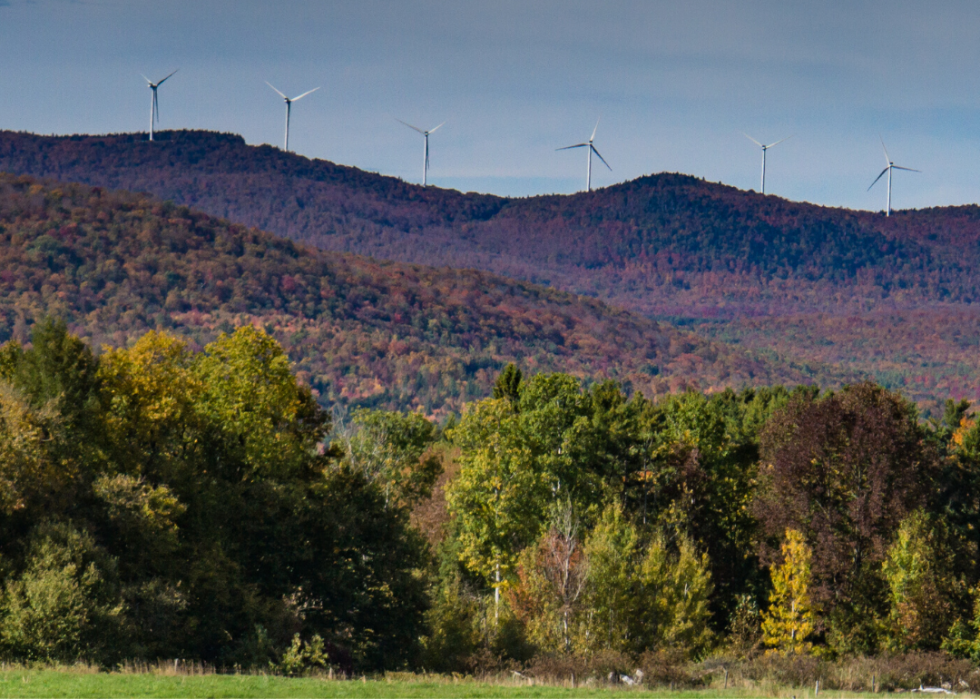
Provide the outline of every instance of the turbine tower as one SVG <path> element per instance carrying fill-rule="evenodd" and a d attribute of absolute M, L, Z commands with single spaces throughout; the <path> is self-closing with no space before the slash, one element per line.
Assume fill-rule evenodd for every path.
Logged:
<path fill-rule="evenodd" d="M 154 123 L 159 121 L 158 97 L 157 90 L 164 82 L 176 73 L 178 69 L 155 83 L 144 75 L 141 76 L 147 83 L 152 92 L 151 105 L 151 113 L 149 133 L 149 141 L 154 141 Z"/>
<path fill-rule="evenodd" d="M 886 160 L 886 167 L 869 187 L 868 191 L 880 180 L 883 175 L 888 174 L 887 185 L 887 194 L 886 217 L 890 216 L 891 206 L 892 178 L 892 170 L 904 170 L 914 172 L 920 172 L 922 171 L 896 165 L 891 161 L 884 143 L 880 136 L 880 138 Z"/>
<path fill-rule="evenodd" d="M 285 135 L 284 144 L 284 151 L 288 152 L 289 136 L 289 128 L 291 108 L 292 103 L 299 100 L 321 88 L 319 87 L 315 88 L 293 98 L 288 97 L 277 89 L 267 81 L 265 83 L 284 99 L 286 106 Z"/>
<path fill-rule="evenodd" d="M 768 145 L 763 144 L 753 138 L 746 133 L 742 133 L 751 141 L 761 148 L 762 154 L 761 192 L 763 194 L 765 194 L 766 154 L 767 150 L 793 137 L 790 136 Z"/>
<path fill-rule="evenodd" d="M 612 171 L 611 166 L 607 163 L 593 144 L 599 121 L 597 118 L 597 122 L 589 141 L 582 143 L 557 149 L 557 151 L 582 147 L 586 147 L 588 155 L 587 170 L 587 192 L 591 190 L 592 152 L 603 162 L 610 171 Z"/>
<path fill-rule="evenodd" d="M 427 130 L 423 130 L 408 123 L 396 118 L 396 120 L 423 135 L 424 139 L 424 154 L 422 187 L 427 186 L 427 171 L 429 168 L 429 148 L 428 139 L 430 134 L 434 132 L 447 122 L 443 122 L 434 128 Z"/>

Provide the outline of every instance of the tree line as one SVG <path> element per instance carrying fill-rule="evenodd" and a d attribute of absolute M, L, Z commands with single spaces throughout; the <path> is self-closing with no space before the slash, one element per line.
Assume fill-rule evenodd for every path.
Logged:
<path fill-rule="evenodd" d="M 525 377 L 511 364 L 497 377 L 492 396 L 467 404 L 461 415 L 439 425 L 419 413 L 326 409 L 294 375 L 282 348 L 266 333 L 247 324 L 199 350 L 163 332 L 149 332 L 127 348 L 94 351 L 56 320 L 35 324 L 29 345 L 10 340 L 0 348 L 0 652 L 8 660 L 113 663 L 132 659 L 193 658 L 222 667 L 262 667 L 293 673 L 328 664 L 339 671 L 410 668 L 457 672 L 542 658 L 587 658 L 612 653 L 626 659 L 666 651 L 693 659 L 716 653 L 818 654 L 829 658 L 933 649 L 979 661 L 980 429 L 966 401 L 947 403 L 944 418 L 925 421 L 902 396 L 865 382 L 830 393 L 813 387 L 730 390 L 709 395 L 691 391 L 651 400 L 612 381 L 591 382 L 554 372 Z"/>

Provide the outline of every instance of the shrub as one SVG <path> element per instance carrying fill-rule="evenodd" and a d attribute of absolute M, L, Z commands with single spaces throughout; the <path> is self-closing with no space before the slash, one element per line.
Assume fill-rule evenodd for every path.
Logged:
<path fill-rule="evenodd" d="M 300 676 L 309 674 L 314 671 L 327 669 L 329 665 L 329 658 L 322 638 L 318 635 L 314 635 L 308 642 L 301 639 L 300 634 L 296 633 L 293 638 L 290 646 L 282 655 L 279 662 L 274 666 L 277 671 L 287 676 Z"/>
<path fill-rule="evenodd" d="M 691 688 L 703 686 L 706 680 L 703 673 L 696 672 L 693 666 L 686 662 L 686 653 L 681 649 L 660 649 L 655 651 L 649 651 L 642 654 L 639 659 L 639 668 L 643 673 L 642 677 L 644 683 L 653 686 L 668 686 L 676 688 Z"/>
<path fill-rule="evenodd" d="M 126 653 L 122 645 L 121 623 L 124 610 L 114 578 L 115 562 L 96 546 L 90 536 L 64 524 L 49 524 L 39 526 L 31 540 L 26 567 L 21 574 L 8 582 L 3 593 L 3 618 L 0 622 L 0 637 L 11 655 L 20 659 L 54 662 L 74 662 L 80 659 L 103 661 Z"/>

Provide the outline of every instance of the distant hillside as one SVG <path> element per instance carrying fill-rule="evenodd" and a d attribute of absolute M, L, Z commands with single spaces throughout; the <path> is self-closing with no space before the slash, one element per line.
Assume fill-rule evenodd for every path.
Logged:
<path fill-rule="evenodd" d="M 819 311 L 861 312 L 874 308 L 899 308 L 939 302 L 972 303 L 980 298 L 980 246 L 980 206 L 897 213 L 892 217 L 816 206 L 743 191 L 681 175 L 653 175 L 586 194 L 510 199 L 415 186 L 393 178 L 283 152 L 270 146 L 250 147 L 238 136 L 205 132 L 164 132 L 151 144 L 141 135 L 50 137 L 0 132 L 0 170 L 147 193 L 328 250 L 353 252 L 383 259 L 481 269 L 597 297 L 655 317 L 733 317 Z"/>
<path fill-rule="evenodd" d="M 980 310 L 980 206 L 968 206 L 894 212 L 893 217 L 793 202 L 674 174 L 653 175 L 589 193 L 512 199 L 415 186 L 396 179 L 285 152 L 269 146 L 252 147 L 235 135 L 182 131 L 161 133 L 158 142 L 148 143 L 143 135 L 49 137 L 0 131 L 0 170 L 149 193 L 326 250 L 351 252 L 386 260 L 482 270 L 589 296 L 651 318 L 687 325 L 704 336 L 792 366 L 807 366 L 831 382 L 842 376 L 871 376 L 927 405 L 953 394 L 980 399 L 980 354 L 963 350 L 961 324 Z M 923 348 L 918 327 L 927 320 L 929 346 Z"/>
<path fill-rule="evenodd" d="M 67 318 L 72 328 L 94 344 L 123 345 L 148 329 L 161 327 L 203 343 L 241 323 L 254 323 L 274 334 L 287 349 L 302 380 L 311 384 L 324 401 L 422 409 L 429 413 L 460 408 L 462 401 L 487 395 L 500 367 L 513 360 L 529 372 L 563 370 L 584 377 L 617 378 L 650 395 L 696 386 L 705 389 L 751 384 L 832 379 L 815 371 L 760 359 L 588 299 L 484 273 L 379 262 L 351 255 L 316 251 L 266 233 L 138 195 L 0 174 L 0 341 L 26 338 L 29 323 L 49 312 Z"/>

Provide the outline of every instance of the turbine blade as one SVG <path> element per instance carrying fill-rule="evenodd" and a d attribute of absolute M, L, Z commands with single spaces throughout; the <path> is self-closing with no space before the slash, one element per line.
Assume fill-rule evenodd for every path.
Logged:
<path fill-rule="evenodd" d="M 882 138 L 879 134 L 879 138 L 886 158 L 886 162 L 889 166 L 891 164 L 891 160 L 884 143 Z"/>
<path fill-rule="evenodd" d="M 159 81 L 158 80 L 157 86 L 161 85 L 164 82 L 175 74 L 180 69 L 177 69 L 167 76 Z"/>
<path fill-rule="evenodd" d="M 596 155 L 607 167 L 611 172 L 612 170 L 613 169 L 609 165 L 604 159 L 599 152 L 594 146 L 594 145 L 589 144 L 592 150 Z"/>
<path fill-rule="evenodd" d="M 429 130 L 428 133 L 431 134 L 433 133 L 446 123 L 445 121 L 444 121 L 437 126 Z"/>
<path fill-rule="evenodd" d="M 587 147 L 591 144 L 587 143 L 581 143 L 579 144 L 573 145 L 556 149 L 556 151 L 571 149 L 582 147 Z"/>
<path fill-rule="evenodd" d="M 159 116 L 158 99 L 157 92 L 154 88 L 153 95 L 153 109 L 155 121 L 158 123 L 160 122 Z"/>
<path fill-rule="evenodd" d="M 758 146 L 763 148 L 763 144 L 753 138 L 746 133 L 742 132 L 746 137 L 747 138 Z"/>
<path fill-rule="evenodd" d="M 596 133 L 599 122 L 601 118 L 602 117 L 599 117 L 594 128 L 592 135 L 589 140 L 590 144 L 593 141 Z"/>
<path fill-rule="evenodd" d="M 896 169 L 914 172 L 922 172 L 919 170 L 913 169 L 905 167 L 892 165 L 893 168 Z"/>
<path fill-rule="evenodd" d="M 786 141 L 793 137 L 793 135 L 792 135 L 766 146 L 767 149 Z"/>
<path fill-rule="evenodd" d="M 284 99 L 287 100 L 289 99 L 286 95 L 281 92 L 270 83 L 267 80 L 266 83 L 271 88 Z"/>
<path fill-rule="evenodd" d="M 153 85 L 152 81 L 144 75 L 142 73 L 141 76 L 148 84 L 148 85 L 152 87 Z"/>
<path fill-rule="evenodd" d="M 421 134 L 425 135 L 425 132 L 417 127 L 414 126 L 397 118 L 396 119 L 396 120 Z"/>
<path fill-rule="evenodd" d="M 290 100 L 293 102 L 297 101 L 306 96 L 314 92 L 319 89 L 321 87 L 317 87 L 302 94 Z"/>
<path fill-rule="evenodd" d="M 884 169 L 869 187 L 868 192 L 881 178 L 881 177 L 885 175 L 888 171 L 891 166 L 889 166 Z"/>

